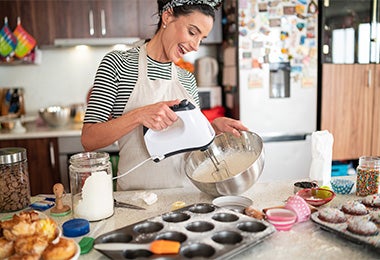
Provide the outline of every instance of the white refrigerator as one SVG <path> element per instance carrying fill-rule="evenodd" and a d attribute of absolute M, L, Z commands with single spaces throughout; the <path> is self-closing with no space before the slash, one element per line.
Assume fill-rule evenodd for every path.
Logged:
<path fill-rule="evenodd" d="M 311 133 L 317 130 L 317 100 L 318 72 L 317 68 L 318 44 L 317 34 L 318 30 L 318 11 L 317 2 L 308 0 L 287 1 L 259 0 L 255 1 L 247 0 L 238 0 L 238 29 L 239 33 L 237 53 L 238 57 L 237 61 L 240 119 L 250 130 L 259 134 L 264 139 L 265 159 L 264 171 L 258 181 L 266 181 L 287 180 L 308 178 L 311 161 Z"/>

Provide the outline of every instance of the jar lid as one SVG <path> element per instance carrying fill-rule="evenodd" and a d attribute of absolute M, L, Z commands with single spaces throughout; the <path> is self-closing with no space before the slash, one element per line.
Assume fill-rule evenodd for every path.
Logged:
<path fill-rule="evenodd" d="M 7 164 L 19 162 L 27 159 L 26 149 L 25 148 L 15 147 L 11 147 L 7 148 L 1 148 L 0 151 L 0 164 Z"/>
<path fill-rule="evenodd" d="M 74 218 L 74 219 L 69 220 L 64 223 L 63 223 L 62 227 L 63 231 L 63 235 L 67 237 L 78 237 L 86 234 L 89 233 L 90 229 L 89 221 L 85 219 L 78 218 Z"/>

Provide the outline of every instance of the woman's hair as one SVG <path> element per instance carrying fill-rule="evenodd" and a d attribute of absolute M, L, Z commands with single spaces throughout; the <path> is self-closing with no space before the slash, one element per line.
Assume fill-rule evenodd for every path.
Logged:
<path fill-rule="evenodd" d="M 187 4 L 183 4 L 185 5 L 177 6 L 172 8 L 172 13 L 174 17 L 184 16 L 189 15 L 195 11 L 197 11 L 207 16 L 208 16 L 212 17 L 214 21 L 215 19 L 215 11 L 217 8 L 207 4 L 193 4 L 191 5 Z M 173 0 L 157 0 L 158 8 L 158 13 L 159 19 L 156 32 L 161 28 L 162 22 L 161 16 L 163 12 L 163 9 L 166 4 Z"/>

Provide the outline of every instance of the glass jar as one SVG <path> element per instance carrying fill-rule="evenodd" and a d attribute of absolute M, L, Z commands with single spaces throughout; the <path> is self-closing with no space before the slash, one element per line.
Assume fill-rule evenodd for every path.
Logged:
<path fill-rule="evenodd" d="M 20 210 L 25 208 L 29 206 L 30 202 L 30 187 L 28 169 L 26 148 L 11 147 L 9 148 L 1 148 L 0 151 L 0 212 L 8 212 Z"/>
<path fill-rule="evenodd" d="M 113 187 L 112 180 L 112 168 L 109 154 L 105 152 L 86 152 L 72 155 L 70 158 L 70 163 L 69 170 L 73 212 L 75 217 L 87 219 L 89 221 L 97 221 L 112 216 L 114 212 Z"/>
<path fill-rule="evenodd" d="M 361 196 L 365 196 L 379 193 L 379 185 L 380 163 L 380 157 L 363 156 L 359 158 L 359 164 L 357 168 L 356 195 Z"/>

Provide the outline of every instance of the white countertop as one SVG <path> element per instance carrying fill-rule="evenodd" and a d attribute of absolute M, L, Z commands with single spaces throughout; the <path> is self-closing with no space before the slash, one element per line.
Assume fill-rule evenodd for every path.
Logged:
<path fill-rule="evenodd" d="M 22 139 L 37 138 L 45 138 L 64 137 L 79 136 L 81 135 L 82 123 L 71 123 L 66 126 L 60 127 L 50 127 L 44 124 L 39 123 L 37 122 L 33 122 L 27 123 L 23 126 L 27 129 L 25 133 L 16 133 L 11 130 L 5 129 L 0 129 L 0 140 Z"/>
<path fill-rule="evenodd" d="M 374 259 L 379 259 L 380 256 L 372 250 L 365 248 L 324 230 L 320 229 L 315 223 L 310 220 L 309 221 L 297 224 L 289 231 L 278 231 L 259 244 L 249 248 L 235 257 L 239 259 L 287 259 Z M 201 192 L 193 186 L 184 188 L 157 190 L 150 191 L 158 195 L 158 200 L 155 204 L 148 206 L 141 200 L 134 200 L 137 191 L 114 192 L 114 196 L 117 200 L 141 206 L 146 208 L 146 210 L 137 210 L 122 208 L 115 208 L 115 213 L 102 224 L 98 232 L 94 233 L 96 237 L 102 234 L 170 211 L 173 203 L 177 201 L 182 201 L 189 205 L 201 202 L 211 202 L 213 198 Z M 261 210 L 265 208 L 284 205 L 284 201 L 293 194 L 293 182 L 286 182 L 257 183 L 250 189 L 242 195 L 253 200 L 253 204 L 254 208 Z M 339 205 L 343 202 L 357 198 L 354 193 L 349 195 L 338 195 L 329 203 L 324 206 L 335 206 Z M 81 255 L 79 259 L 109 259 L 99 252 L 93 249 L 89 254 Z M 53 218 L 61 225 L 73 216 L 69 215 L 68 216 L 59 218 L 55 217 Z M 91 230 L 100 222 L 91 222 Z M 74 239 L 78 241 L 82 238 L 79 237 Z M 0 214 L 1 218 L 7 214 Z M 69 200 L 69 196 L 67 196 L 65 201 Z M 67 204 L 71 205 L 70 200 Z"/>

